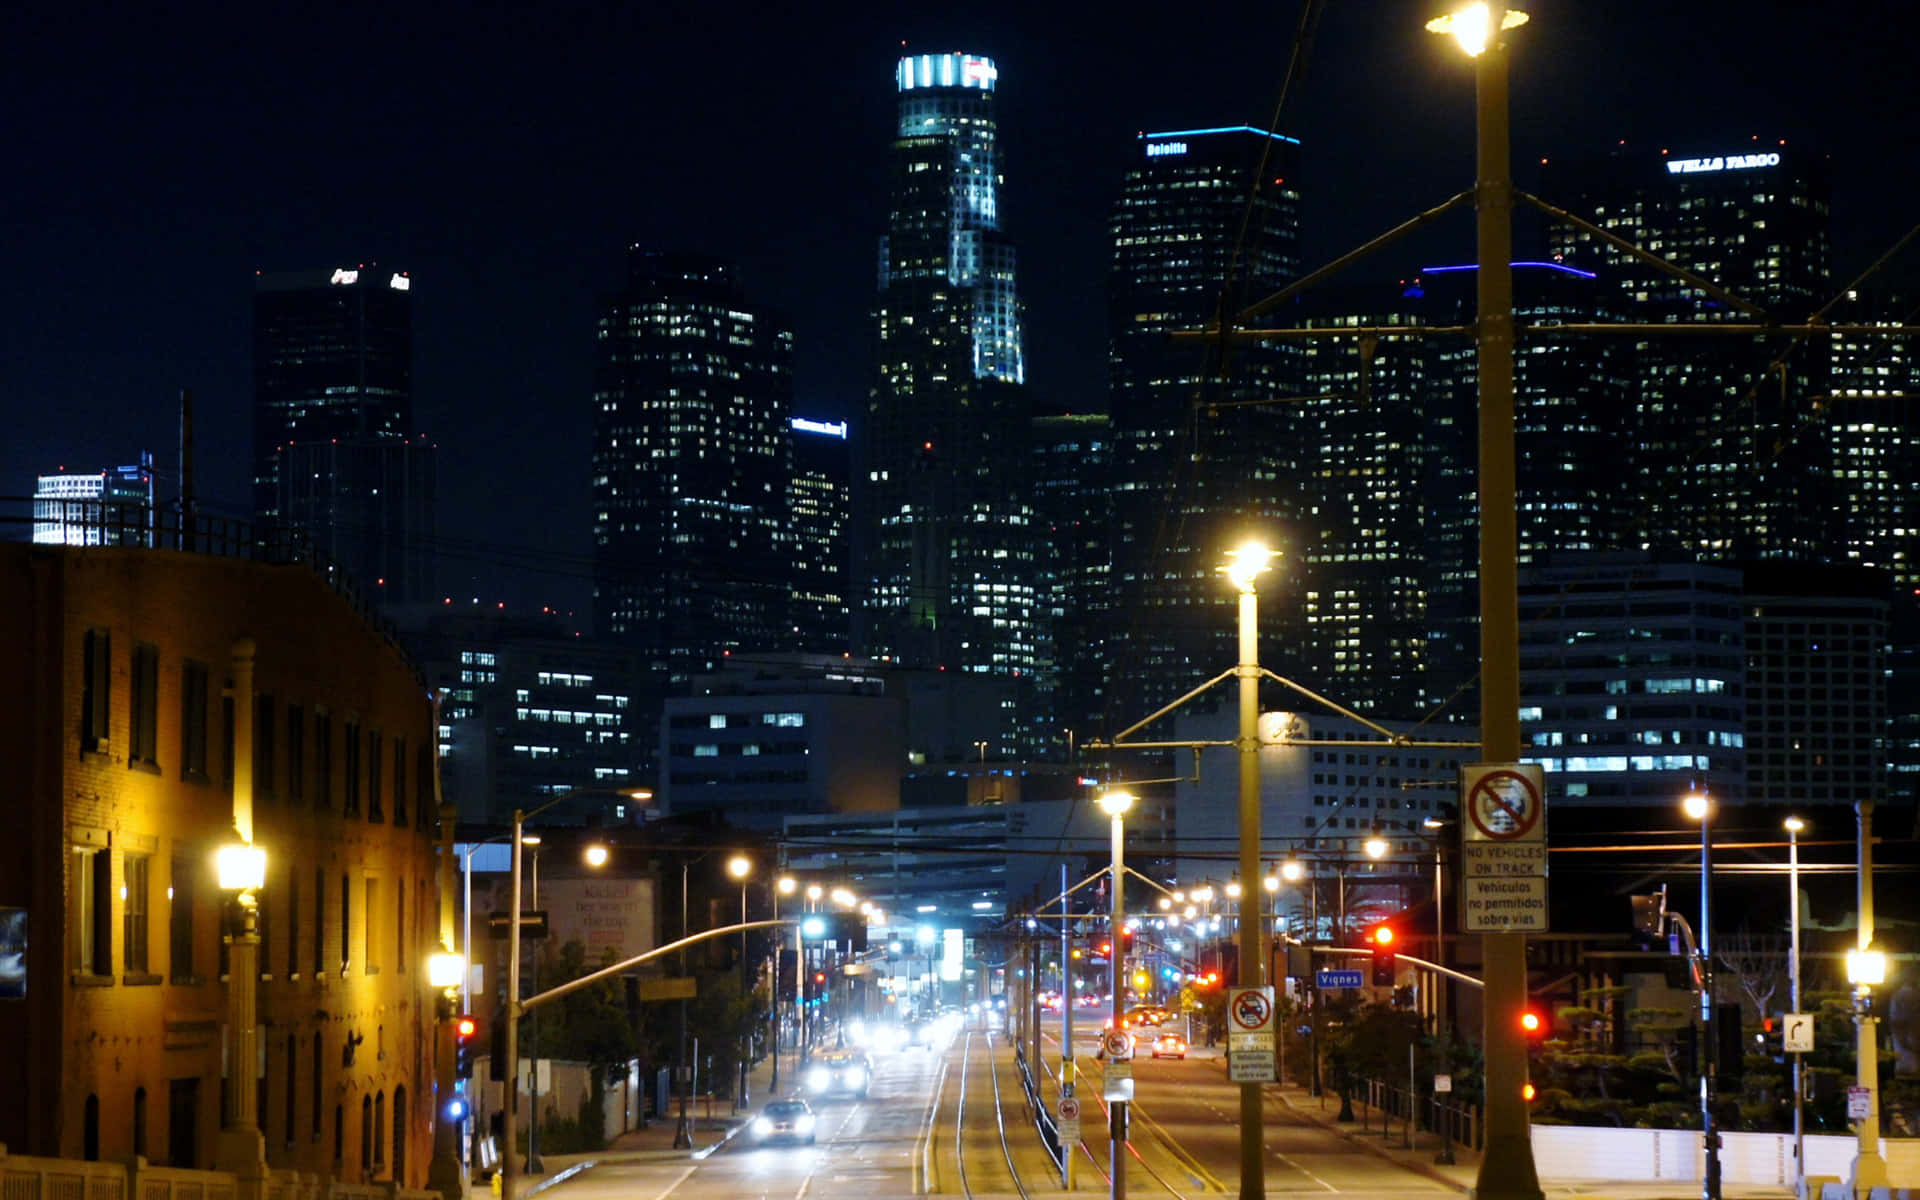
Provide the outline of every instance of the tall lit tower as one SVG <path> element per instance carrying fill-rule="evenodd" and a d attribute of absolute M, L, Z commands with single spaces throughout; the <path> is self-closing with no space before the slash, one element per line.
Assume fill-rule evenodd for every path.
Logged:
<path fill-rule="evenodd" d="M 1301 355 L 1288 343 L 1238 347 L 1226 362 L 1214 348 L 1172 343 L 1172 331 L 1202 327 L 1280 289 L 1298 274 L 1300 185 L 1295 176 L 1297 141 L 1241 125 L 1142 134 L 1111 217 L 1111 258 L 1108 284 L 1112 461 L 1112 547 L 1107 706 L 1114 730 L 1153 711 L 1237 660 L 1233 588 L 1223 585 L 1217 569 L 1223 550 L 1254 536 L 1281 547 L 1290 560 L 1299 551 L 1288 518 L 1298 510 L 1300 446 L 1294 434 Z M 1283 569 L 1261 605 L 1262 626 L 1273 634 L 1291 606 L 1298 573 Z M 1291 322 L 1290 309 L 1272 323 Z M 1295 641 L 1268 636 L 1279 647 Z"/>
<path fill-rule="evenodd" d="M 1001 230 L 1000 194 L 1003 181 L 994 112 L 997 71 L 991 60 L 970 53 L 906 56 L 897 63 L 898 119 L 889 157 L 890 219 L 880 246 L 876 373 L 865 416 L 861 478 L 861 642 L 866 653 L 914 666 L 1000 677 L 1008 684 L 990 753 L 1009 756 L 1033 750 L 1038 717 L 1030 698 L 1041 646 L 1035 578 L 1036 526 L 1028 483 L 1030 426 L 1014 249 Z"/>
<path fill-rule="evenodd" d="M 363 264 L 353 267 L 261 274 L 254 293 L 254 508 L 257 521 L 297 532 L 352 574 L 367 597 L 384 604 L 425 601 L 432 591 L 431 541 L 434 518 L 434 449 L 414 427 L 411 363 L 412 278 L 404 272 Z"/>
<path fill-rule="evenodd" d="M 598 325 L 592 476 L 596 632 L 640 651 L 642 729 L 665 695 L 694 675 L 708 673 L 731 651 L 783 647 L 791 589 L 786 529 L 791 468 L 792 332 L 784 317 L 748 298 L 729 263 L 703 256 L 661 253 L 637 247 L 630 253 L 627 287 L 603 301 Z"/>

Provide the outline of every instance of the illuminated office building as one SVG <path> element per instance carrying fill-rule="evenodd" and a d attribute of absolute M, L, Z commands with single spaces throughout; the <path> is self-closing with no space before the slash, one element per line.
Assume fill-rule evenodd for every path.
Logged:
<path fill-rule="evenodd" d="M 897 123 L 888 158 L 889 216 L 879 255 L 876 369 L 862 431 L 860 581 L 861 647 L 869 655 L 908 665 L 984 674 L 1012 683 L 991 739 L 995 757 L 1029 752 L 1040 737 L 1031 684 L 1041 664 L 1041 608 L 1036 579 L 1036 524 L 1030 492 L 1029 410 L 1014 248 L 1001 229 L 1002 166 L 995 117 L 997 70 L 991 60 L 970 53 L 902 57 L 896 66 Z"/>
<path fill-rule="evenodd" d="M 1053 669 L 1041 681 L 1048 708 L 1054 715 L 1059 750 L 1070 751 L 1103 727 L 1108 625 L 1112 614 L 1109 575 L 1111 424 L 1105 413 L 1036 416 L 1033 437 L 1035 502 L 1044 535 L 1041 540 L 1043 593 L 1047 600 L 1048 661 Z"/>
<path fill-rule="evenodd" d="M 1827 391 L 1825 356 L 1813 351 L 1788 356 L 1784 371 L 1770 368 L 1781 348 L 1779 339 L 1654 334 L 1614 338 L 1635 357 L 1633 489 L 1642 504 L 1642 542 L 1704 559 L 1823 559 L 1834 539 L 1826 482 L 1829 460 L 1815 398 Z M 1621 319 L 1647 324 L 1755 320 L 1804 321 L 1830 297 L 1830 217 L 1826 163 L 1819 156 L 1757 142 L 1699 158 L 1623 149 L 1604 159 L 1551 161 L 1542 169 L 1542 196 L 1764 310 L 1757 318 L 1559 223 L 1550 226 L 1549 245 L 1558 261 L 1599 271 Z"/>
<path fill-rule="evenodd" d="M 34 524 L 32 540 L 39 544 L 90 545 L 152 545 L 154 486 L 151 454 L 142 453 L 139 465 L 125 465 L 94 473 L 59 473 L 39 476 L 34 495 Z"/>
<path fill-rule="evenodd" d="M 795 417 L 789 423 L 793 465 L 787 487 L 789 555 L 792 571 L 789 602 L 790 641 L 782 648 L 795 651 L 831 654 L 848 652 L 851 627 L 848 594 L 850 452 L 847 424 Z"/>
<path fill-rule="evenodd" d="M 364 264 L 358 267 L 262 274 L 256 280 L 254 299 L 254 511 L 258 523 L 302 537 L 345 571 L 365 594 L 380 604 L 426 600 L 431 595 L 435 478 L 434 447 L 415 429 L 411 369 L 412 280 L 406 273 Z"/>
<path fill-rule="evenodd" d="M 792 457 L 790 429 L 792 334 L 785 317 L 749 299 L 729 263 L 702 256 L 632 249 L 626 287 L 603 302 L 598 327 L 592 472 L 595 632 L 638 652 L 640 729 L 652 729 L 662 698 L 741 649 L 761 650 L 784 644 L 790 598 L 786 524 Z"/>
<path fill-rule="evenodd" d="M 1300 190 L 1294 173 L 1298 141 L 1245 126 L 1142 134 L 1110 219 L 1109 317 L 1112 514 L 1108 714 L 1116 729 L 1145 716 L 1236 661 L 1234 592 L 1217 571 L 1227 550 L 1254 533 L 1285 552 L 1298 500 L 1292 457 L 1299 451 L 1293 410 L 1284 400 L 1299 393 L 1299 354 L 1284 344 L 1240 345 L 1223 365 L 1215 347 L 1170 341 L 1173 331 L 1195 329 L 1270 295 L 1297 275 Z M 1298 584 L 1282 571 L 1262 581 L 1261 625 L 1279 648 L 1281 602 Z M 1256 324 L 1291 324 L 1289 308 Z"/>

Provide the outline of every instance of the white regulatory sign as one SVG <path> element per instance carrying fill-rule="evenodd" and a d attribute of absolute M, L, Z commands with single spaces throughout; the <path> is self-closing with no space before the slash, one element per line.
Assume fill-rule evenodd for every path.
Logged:
<path fill-rule="evenodd" d="M 1782 1030 L 1783 1040 L 1783 1053 L 1811 1053 L 1814 1048 L 1814 1026 L 1812 1013 L 1789 1013 L 1784 1015 Z"/>
<path fill-rule="evenodd" d="M 1062 1121 L 1077 1122 L 1081 1112 L 1079 1101 L 1073 1096 L 1060 1097 L 1058 1108 L 1059 1116 Z"/>
<path fill-rule="evenodd" d="M 1548 930 L 1547 879 L 1539 876 L 1468 878 L 1462 881 L 1462 904 L 1463 928 L 1468 932 L 1544 932 Z"/>
<path fill-rule="evenodd" d="M 1104 1036 L 1104 1049 L 1108 1058 L 1114 1062 L 1124 1061 L 1132 1057 L 1133 1043 L 1132 1037 L 1123 1031 L 1109 1031 Z"/>
<path fill-rule="evenodd" d="M 1466 842 L 1484 841 L 1507 842 L 1545 840 L 1544 809 L 1544 771 L 1536 764 L 1475 764 L 1462 767 L 1462 835 Z"/>
<path fill-rule="evenodd" d="M 1858 1121 L 1866 1120 L 1872 1115 L 1873 1097 L 1872 1089 L 1858 1085 L 1847 1088 L 1847 1114 L 1849 1120 Z"/>

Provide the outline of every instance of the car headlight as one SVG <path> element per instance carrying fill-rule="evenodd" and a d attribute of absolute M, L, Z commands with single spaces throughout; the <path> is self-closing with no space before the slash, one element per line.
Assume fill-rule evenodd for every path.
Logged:
<path fill-rule="evenodd" d="M 769 1136 L 773 1130 L 773 1123 L 765 1115 L 755 1119 L 753 1123 L 753 1130 L 756 1136 L 763 1137 Z"/>
<path fill-rule="evenodd" d="M 846 1085 L 850 1088 L 859 1088 L 865 1086 L 866 1078 L 864 1071 L 856 1068 L 847 1072 L 845 1078 Z"/>
<path fill-rule="evenodd" d="M 807 1076 L 808 1087 L 815 1090 L 823 1090 L 831 1086 L 832 1080 L 832 1073 L 824 1067 L 814 1067 Z"/>
<path fill-rule="evenodd" d="M 798 1116 L 795 1123 L 796 1130 L 801 1133 L 810 1133 L 815 1127 L 815 1117 L 810 1114 Z"/>

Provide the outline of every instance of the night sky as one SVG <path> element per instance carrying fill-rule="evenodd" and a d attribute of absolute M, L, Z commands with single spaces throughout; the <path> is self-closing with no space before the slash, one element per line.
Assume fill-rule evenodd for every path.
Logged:
<path fill-rule="evenodd" d="M 443 590 L 462 597 L 583 604 L 588 572 L 587 487 L 591 329 L 597 295 L 618 282 L 629 243 L 732 257 L 754 295 L 793 314 L 799 412 L 848 416 L 862 401 L 897 54 L 964 50 L 996 59 L 1007 185 L 1002 210 L 1021 255 L 1030 380 L 1039 404 L 1083 411 L 1103 406 L 1105 216 L 1139 131 L 1270 122 L 1300 12 L 1296 4 L 916 4 L 911 6 L 556 3 L 512 6 L 345 1 L 321 5 L 32 5 L 1 15 L 0 233 L 10 283 L 0 294 L 0 495 L 30 495 L 36 473 L 60 465 L 92 471 L 151 449 L 172 475 L 178 388 L 197 392 L 201 492 L 212 505 L 243 513 L 250 452 L 250 303 L 253 272 L 375 263 L 413 275 L 418 423 L 439 442 Z M 1915 223 L 1916 106 L 1910 34 L 1874 5 L 1538 0 L 1514 41 L 1514 158 L 1522 186 L 1540 156 L 1602 153 L 1618 141 L 1686 156 L 1740 152 L 1754 135 L 1827 152 L 1832 158 L 1837 276 L 1850 277 Z M 1300 137 L 1306 263 L 1316 264 L 1470 185 L 1472 169 L 1472 71 L 1447 42 L 1421 29 L 1440 4 L 1332 1 L 1279 128 Z M 1439 258 L 1471 258 L 1470 216 L 1354 277 L 1398 277 Z"/>

